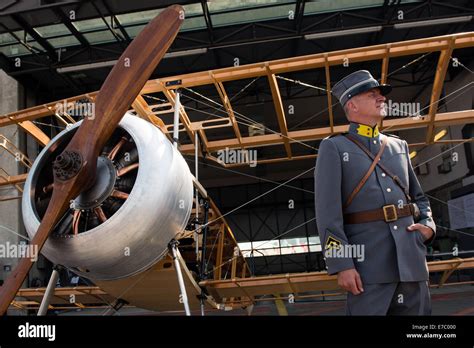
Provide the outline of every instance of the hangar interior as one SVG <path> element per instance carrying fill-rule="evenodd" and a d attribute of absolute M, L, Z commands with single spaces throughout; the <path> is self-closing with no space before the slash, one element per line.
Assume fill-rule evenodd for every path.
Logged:
<path fill-rule="evenodd" d="M 87 102 L 93 100 L 119 57 L 149 21 L 175 2 L 183 6 L 187 16 L 172 46 L 130 108 L 132 114 L 151 122 L 171 140 L 176 94 L 181 102 L 178 150 L 210 200 L 194 201 L 191 215 L 201 221 L 221 220 L 208 228 L 197 254 L 207 256 L 214 270 L 202 273 L 189 296 L 199 305 L 198 295 L 204 287 L 219 305 L 205 309 L 209 315 L 322 314 L 343 314 L 343 296 L 331 277 L 318 275 L 326 269 L 315 222 L 314 201 L 314 169 L 319 144 L 324 137 L 345 131 L 348 123 L 340 104 L 326 91 L 348 73 L 362 69 L 369 70 L 375 78 L 393 85 L 390 101 L 420 106 L 418 110 L 405 110 L 382 121 L 381 130 L 404 138 L 410 146 L 410 157 L 421 185 L 430 201 L 437 226 L 437 240 L 428 248 L 435 314 L 474 314 L 467 300 L 474 295 L 474 215 L 474 102 L 472 89 L 474 85 L 474 5 L 471 1 L 391 0 L 331 1 L 283 0 L 200 1 L 50 0 L 25 1 L 13 0 L 0 3 L 0 208 L 0 244 L 20 244 L 27 235 L 23 221 L 21 200 L 26 176 L 41 150 L 59 133 L 87 116 Z M 62 267 L 49 314 L 61 315 L 111 312 L 141 314 L 149 312 L 111 295 L 107 284 L 99 284 Z M 10 311 L 35 315 L 55 264 L 41 255 L 28 275 Z M 196 278 L 201 266 L 196 260 L 194 235 L 183 233 L 179 248 L 189 278 Z M 0 280 L 3 284 L 18 263 L 18 259 L 1 257 Z M 172 298 L 173 305 L 157 306 L 151 314 L 182 314 L 185 309 Z M 168 296 L 168 292 L 144 294 L 145 283 L 133 295 L 135 305 L 148 296 Z M 56 104 L 75 104 L 74 112 L 51 112 Z M 160 281 L 175 282 L 171 297 L 180 290 L 172 270 Z M 87 229 L 88 218 L 78 216 L 76 234 Z M 155 207 L 138 207 L 129 222 L 141 219 L 141 210 Z M 149 186 L 159 196 L 163 183 L 156 181 Z M 168 258 L 159 262 L 160 269 L 166 269 L 172 260 Z M 263 290 L 251 292 L 260 286 L 251 280 L 264 281 Z M 111 146 L 120 143 L 120 135 L 115 134 Z M 126 288 L 128 284 L 125 280 L 112 288 Z M 312 287 L 313 282 L 328 283 L 321 288 Z M 234 156 L 246 153 L 247 161 Z M 77 299 L 68 301 L 72 293 Z"/>

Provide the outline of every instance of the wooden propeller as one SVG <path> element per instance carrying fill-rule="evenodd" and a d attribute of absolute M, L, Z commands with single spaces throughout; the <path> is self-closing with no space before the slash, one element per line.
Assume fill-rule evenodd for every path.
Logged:
<path fill-rule="evenodd" d="M 121 56 L 103 84 L 95 100 L 95 114 L 85 119 L 63 152 L 56 159 L 53 165 L 54 178 L 53 193 L 44 217 L 31 243 L 41 249 L 56 224 L 69 207 L 71 199 L 77 197 L 80 193 L 94 184 L 96 174 L 97 158 L 105 144 L 132 103 L 176 37 L 184 17 L 184 9 L 177 4 L 169 7 L 152 20 L 131 43 Z M 30 258 L 22 258 L 17 266 L 0 290 L 0 316 L 5 313 L 24 280 L 33 263 Z"/>

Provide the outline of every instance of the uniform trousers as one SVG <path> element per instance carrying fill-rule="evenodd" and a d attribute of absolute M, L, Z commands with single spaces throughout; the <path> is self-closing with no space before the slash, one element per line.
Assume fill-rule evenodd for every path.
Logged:
<path fill-rule="evenodd" d="M 431 315 L 431 301 L 429 289 L 427 280 L 419 282 L 404 282 L 373 284 L 363 284 L 364 292 L 358 295 L 354 295 L 349 292 L 347 297 L 346 312 L 347 315 L 378 315 L 382 316 L 387 315 Z"/>

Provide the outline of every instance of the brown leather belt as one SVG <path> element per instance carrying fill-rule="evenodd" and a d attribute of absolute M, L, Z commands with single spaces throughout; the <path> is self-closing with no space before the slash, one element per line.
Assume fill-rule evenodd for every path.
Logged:
<path fill-rule="evenodd" d="M 399 218 L 414 215 L 414 212 L 412 204 L 406 204 L 401 208 L 395 205 L 386 205 L 379 209 L 370 210 L 359 212 L 354 213 L 344 214 L 344 224 L 356 224 L 370 222 L 375 221 L 379 221 L 392 222 L 398 220 Z"/>

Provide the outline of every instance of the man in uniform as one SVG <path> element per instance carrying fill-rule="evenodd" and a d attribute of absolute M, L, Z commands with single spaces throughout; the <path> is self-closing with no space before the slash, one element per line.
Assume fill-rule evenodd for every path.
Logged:
<path fill-rule="evenodd" d="M 431 304 L 428 286 L 428 272 L 426 260 L 426 246 L 434 240 L 436 228 L 431 213 L 429 201 L 424 195 L 411 165 L 407 142 L 393 135 L 380 133 L 377 124 L 386 114 L 385 95 L 391 91 L 391 85 L 380 85 L 367 70 L 361 70 L 350 74 L 334 85 L 332 92 L 340 102 L 350 123 L 349 132 L 325 138 L 320 144 L 315 172 L 315 196 L 316 220 L 322 248 L 329 274 L 337 274 L 339 286 L 348 291 L 346 311 L 348 315 L 431 315 Z M 354 255 L 355 250 L 362 251 L 362 255 Z"/>

